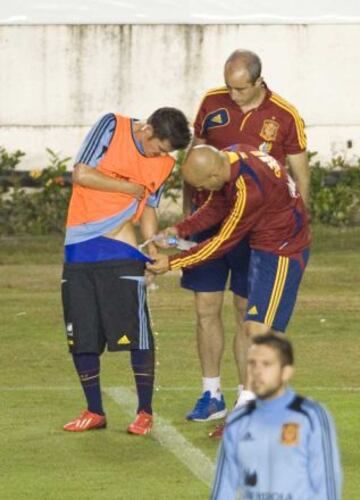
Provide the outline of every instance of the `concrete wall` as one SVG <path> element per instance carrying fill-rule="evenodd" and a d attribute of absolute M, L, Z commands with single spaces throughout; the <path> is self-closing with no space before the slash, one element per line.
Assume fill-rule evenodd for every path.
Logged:
<path fill-rule="evenodd" d="M 22 168 L 44 167 L 46 158 L 45 148 L 49 147 L 67 156 L 75 154 L 89 126 L 105 112 L 117 111 L 137 117 L 144 118 L 156 108 L 165 105 L 172 105 L 183 109 L 190 119 L 194 117 L 201 96 L 207 88 L 222 85 L 222 69 L 224 61 L 231 51 L 239 47 L 252 49 L 260 55 L 263 61 L 263 74 L 269 86 L 296 105 L 306 121 L 309 141 L 309 149 L 319 151 L 322 158 L 329 158 L 332 154 L 345 153 L 349 158 L 360 153 L 360 100 L 358 96 L 360 85 L 360 70 L 356 62 L 357 48 L 360 44 L 360 25 L 59 25 L 37 26 L 0 26 L 0 144 L 11 150 L 18 148 L 27 152 Z"/>

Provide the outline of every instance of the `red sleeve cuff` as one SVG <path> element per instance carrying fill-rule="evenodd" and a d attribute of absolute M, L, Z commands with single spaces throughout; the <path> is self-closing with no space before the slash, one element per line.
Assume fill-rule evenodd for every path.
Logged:
<path fill-rule="evenodd" d="M 177 224 L 176 223 L 175 227 L 178 233 L 178 236 L 182 238 L 184 238 L 188 237 L 191 233 L 189 233 L 186 229 L 186 223 L 181 222 Z"/>
<path fill-rule="evenodd" d="M 303 149 L 299 147 L 297 148 L 290 148 L 285 151 L 286 155 L 294 155 L 302 153 L 306 151 L 306 148 Z"/>

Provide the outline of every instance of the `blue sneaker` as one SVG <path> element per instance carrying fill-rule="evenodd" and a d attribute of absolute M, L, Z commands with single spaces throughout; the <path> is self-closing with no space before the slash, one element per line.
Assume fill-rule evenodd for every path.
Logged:
<path fill-rule="evenodd" d="M 227 411 L 225 405 L 223 394 L 220 400 L 214 397 L 212 399 L 210 391 L 205 391 L 202 395 L 197 401 L 193 410 L 186 416 L 187 420 L 202 422 L 220 419 L 226 416 Z"/>

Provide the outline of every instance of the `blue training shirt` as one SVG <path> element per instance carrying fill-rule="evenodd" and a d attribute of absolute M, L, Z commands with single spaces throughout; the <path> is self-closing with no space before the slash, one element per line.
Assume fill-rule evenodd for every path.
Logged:
<path fill-rule="evenodd" d="M 283 395 L 273 400 L 267 401 L 257 400 L 235 410 L 230 414 L 225 427 L 223 439 L 218 456 L 216 473 L 211 496 L 211 500 L 231 500 L 239 497 L 243 500 L 340 500 L 342 478 L 339 455 L 333 422 L 328 412 L 319 404 L 309 399 L 298 396 L 290 388 Z"/>

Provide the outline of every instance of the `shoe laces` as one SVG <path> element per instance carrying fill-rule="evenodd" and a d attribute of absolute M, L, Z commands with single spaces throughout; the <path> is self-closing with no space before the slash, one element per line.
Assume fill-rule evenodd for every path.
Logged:
<path fill-rule="evenodd" d="M 137 415 L 136 420 L 135 420 L 137 424 L 140 423 L 146 423 L 151 421 L 152 420 L 152 416 L 143 411 L 140 411 Z"/>
<path fill-rule="evenodd" d="M 200 410 L 200 411 L 206 408 L 208 405 L 210 401 L 210 395 L 207 395 L 207 393 L 204 393 L 197 401 L 195 406 L 195 410 Z"/>

